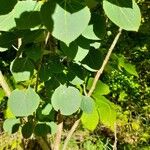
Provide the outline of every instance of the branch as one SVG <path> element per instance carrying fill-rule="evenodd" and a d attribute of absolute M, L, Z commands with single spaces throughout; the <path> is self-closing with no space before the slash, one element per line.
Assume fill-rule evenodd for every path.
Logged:
<path fill-rule="evenodd" d="M 117 150 L 117 126 L 115 122 L 114 126 L 114 130 L 115 128 L 114 132 L 115 142 L 114 140 L 113 150 Z"/>
<path fill-rule="evenodd" d="M 96 74 L 96 75 L 94 79 L 93 83 L 87 95 L 87 96 L 91 96 L 95 89 L 97 83 L 100 77 L 103 72 L 106 65 L 107 64 L 110 57 L 112 53 L 112 52 L 116 45 L 118 41 L 122 31 L 122 29 L 119 29 L 119 31 L 117 35 L 115 37 L 111 45 L 105 58 L 101 67 Z M 64 143 L 63 150 L 66 150 L 67 145 L 71 138 L 71 137 L 78 126 L 80 122 L 80 119 L 78 119 L 74 124 L 69 132 L 67 137 L 66 138 Z"/>
<path fill-rule="evenodd" d="M 78 119 L 73 125 L 66 139 L 65 140 L 63 147 L 63 149 L 61 150 L 66 150 L 69 140 L 70 142 L 71 137 L 78 126 L 80 122 L 80 119 Z"/>
<path fill-rule="evenodd" d="M 54 144 L 53 150 L 59 150 L 61 139 L 62 132 L 63 128 L 63 122 L 62 122 L 58 125 L 57 130 L 57 131 Z"/>
<path fill-rule="evenodd" d="M 48 142 L 47 144 L 47 140 L 46 142 L 43 137 L 41 137 L 35 136 L 35 137 L 40 145 L 42 149 L 43 150 L 51 150 L 51 147 L 50 149 Z"/>
<path fill-rule="evenodd" d="M 0 72 L 0 84 L 2 87 L 7 97 L 9 97 L 11 93 L 11 91 L 8 84 L 7 83 L 1 71 Z"/>
<path fill-rule="evenodd" d="M 57 128 L 56 137 L 55 138 L 53 150 L 59 150 L 60 145 L 61 141 L 61 137 L 63 129 L 63 117 L 60 113 L 59 111 L 58 116 L 58 123 L 59 123 Z"/>
<path fill-rule="evenodd" d="M 110 47 L 106 56 L 101 67 L 96 74 L 95 78 L 94 79 L 93 83 L 88 94 L 88 96 L 91 96 L 96 87 L 98 81 L 100 77 L 104 70 L 105 66 L 106 66 L 111 55 L 113 50 L 115 47 L 115 46 L 117 43 L 121 34 L 122 29 L 119 29 L 119 31 L 114 40 Z"/>

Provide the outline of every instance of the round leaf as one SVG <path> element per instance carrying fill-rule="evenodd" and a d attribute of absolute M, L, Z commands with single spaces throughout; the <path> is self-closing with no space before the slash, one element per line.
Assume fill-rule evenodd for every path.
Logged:
<path fill-rule="evenodd" d="M 96 101 L 97 110 L 99 114 L 100 120 L 104 125 L 108 127 L 112 130 L 114 131 L 114 126 L 116 122 L 116 110 L 115 105 L 103 96 L 98 96 L 100 97 L 95 97 Z"/>
<path fill-rule="evenodd" d="M 29 122 L 27 122 L 22 128 L 22 133 L 23 137 L 27 139 L 28 138 L 30 138 L 31 134 L 32 136 L 33 130 L 33 124 Z"/>
<path fill-rule="evenodd" d="M 26 92 L 18 90 L 14 90 L 10 96 L 9 100 L 8 101 L 8 106 L 11 110 L 14 115 L 17 116 L 25 116 L 32 115 L 36 110 L 39 104 L 40 100 L 39 96 L 36 93 L 33 89 L 29 88 L 25 91 Z"/>
<path fill-rule="evenodd" d="M 141 15 L 140 10 L 138 6 L 135 2 L 134 0 L 125 0 L 127 1 L 121 0 L 104 0 L 103 3 L 103 7 L 105 12 L 109 19 L 113 22 L 118 26 L 123 29 L 131 31 L 137 31 L 139 28 L 141 20 Z"/>
<path fill-rule="evenodd" d="M 36 125 L 34 131 L 34 133 L 38 136 L 46 136 L 49 132 L 50 134 L 50 126 L 45 123 L 40 123 Z"/>
<path fill-rule="evenodd" d="M 52 96 L 52 105 L 56 111 L 60 110 L 60 113 L 63 115 L 70 115 L 76 112 L 79 108 L 81 103 L 82 97 L 80 93 L 77 89 L 73 87 L 69 87 L 67 88 L 66 86 L 62 85 L 60 85 L 54 92 Z"/>
<path fill-rule="evenodd" d="M 94 102 L 92 98 L 87 96 L 83 96 L 81 103 L 81 108 L 83 111 L 85 113 L 89 114 L 93 112 L 94 104 Z"/>
<path fill-rule="evenodd" d="M 6 119 L 4 122 L 3 127 L 4 131 L 10 133 L 8 134 L 12 134 L 18 131 L 19 126 L 20 122 L 19 119 L 13 118 L 9 118 L 11 119 Z"/>
<path fill-rule="evenodd" d="M 86 7 L 77 12 L 73 13 L 72 14 L 68 12 L 62 8 L 58 5 L 57 5 L 54 13 L 52 17 L 54 22 L 54 26 L 53 31 L 52 33 L 54 37 L 62 41 L 68 45 L 78 37 L 79 37 L 88 25 L 91 16 L 90 15 L 90 11 L 88 7 Z"/>
<path fill-rule="evenodd" d="M 99 120 L 99 116 L 97 111 L 95 107 L 93 111 L 93 112 L 89 114 L 85 113 L 82 114 L 81 121 L 84 127 L 92 131 L 95 129 L 98 124 Z"/>

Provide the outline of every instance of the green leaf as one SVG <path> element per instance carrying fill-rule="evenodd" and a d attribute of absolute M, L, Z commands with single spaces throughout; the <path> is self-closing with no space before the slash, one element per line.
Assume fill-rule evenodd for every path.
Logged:
<path fill-rule="evenodd" d="M 31 61 L 27 58 L 18 58 L 12 62 L 11 65 L 10 69 L 16 82 L 25 81 L 29 80 L 32 74 L 33 74 L 34 68 L 34 67 Z"/>
<path fill-rule="evenodd" d="M 2 100 L 5 95 L 5 93 L 3 89 L 1 87 L 0 90 L 0 104 Z"/>
<path fill-rule="evenodd" d="M 79 62 L 83 60 L 86 56 L 88 54 L 89 50 L 81 47 L 77 45 L 79 44 L 75 43 L 77 42 L 73 42 L 68 46 L 61 42 L 61 48 L 66 56 L 67 56 L 71 59 L 77 62 Z"/>
<path fill-rule="evenodd" d="M 33 28 L 40 25 L 41 24 L 40 13 L 37 11 L 32 11 L 28 12 L 23 12 L 20 17 L 15 19 L 16 23 L 18 29 L 28 29 Z"/>
<path fill-rule="evenodd" d="M 90 48 L 90 44 L 94 42 L 95 41 L 91 41 L 91 40 L 86 38 L 81 35 L 81 36 L 78 37 L 75 41 L 77 45 L 84 49 L 85 49 L 89 50 Z M 72 43 L 73 43 L 73 42 L 72 41 Z"/>
<path fill-rule="evenodd" d="M 16 41 L 18 37 L 13 33 L 11 32 L 4 32 L 0 33 L 0 47 L 4 48 L 8 48 L 7 49 L 13 46 L 11 45 L 14 44 Z"/>
<path fill-rule="evenodd" d="M 29 88 L 25 91 L 21 91 L 17 89 L 12 92 L 9 98 L 8 102 L 8 106 L 14 115 L 17 116 L 21 117 L 26 116 L 33 115 L 33 112 L 35 112 L 39 104 L 40 100 L 40 98 L 32 88 Z"/>
<path fill-rule="evenodd" d="M 8 106 L 4 112 L 4 114 L 5 118 L 10 119 L 11 118 L 15 118 L 15 116 L 12 112 Z"/>
<path fill-rule="evenodd" d="M 127 98 L 127 95 L 125 91 L 121 91 L 119 95 L 118 101 L 121 102 L 126 101 L 125 98 L 126 96 Z"/>
<path fill-rule="evenodd" d="M 43 122 L 47 122 L 54 121 L 55 116 L 56 114 L 56 112 L 53 108 L 52 110 L 52 106 L 50 104 L 46 104 L 48 105 L 41 107 L 40 105 L 36 111 L 36 116 L 37 120 Z"/>
<path fill-rule="evenodd" d="M 23 33 L 23 37 L 21 34 L 22 42 L 26 44 L 34 42 L 35 43 L 44 42 L 42 41 L 46 38 L 45 35 L 44 30 L 43 29 L 40 29 L 36 30 L 31 30 L 33 31 L 29 30 L 20 30 L 17 32 Z"/>
<path fill-rule="evenodd" d="M 74 76 L 76 77 L 71 81 L 70 82 L 71 84 L 76 85 L 80 85 L 84 83 L 83 79 L 82 81 L 78 76 Z"/>
<path fill-rule="evenodd" d="M 15 19 L 16 18 L 18 18 L 23 12 L 28 11 L 33 11 L 36 5 L 37 4 L 39 4 L 35 1 L 31 0 L 27 0 L 25 1 L 18 1 L 13 10 L 9 13 L 5 15 L 1 15 L 0 18 L 0 30 L 3 31 L 7 31 L 11 29 L 16 26 Z"/>
<path fill-rule="evenodd" d="M 93 14 L 92 14 L 90 23 L 87 27 L 82 34 L 85 38 L 92 40 L 99 40 L 103 38 L 106 32 L 106 23 L 105 18 L 101 15 L 99 15 L 95 13 Z"/>
<path fill-rule="evenodd" d="M 85 6 L 85 0 L 73 0 L 67 1 L 57 0 L 53 0 L 55 1 L 64 9 L 68 12 L 72 13 L 71 14 L 75 12 L 77 12 L 84 8 Z"/>
<path fill-rule="evenodd" d="M 48 1 L 44 3 L 41 7 L 40 13 L 41 15 L 41 19 L 43 23 L 47 28 L 50 32 L 52 32 L 54 24 L 52 17 L 52 13 L 53 14 L 55 10 L 56 4 L 55 0 L 48 0 Z"/>
<path fill-rule="evenodd" d="M 10 133 L 8 134 L 12 134 L 18 131 L 20 122 L 19 119 L 13 118 L 9 118 L 11 119 L 6 119 L 4 122 L 3 127 L 4 131 Z"/>
<path fill-rule="evenodd" d="M 54 13 L 52 17 L 54 22 L 54 26 L 52 34 L 54 37 L 62 41 L 68 45 L 73 41 L 80 36 L 85 29 L 87 27 L 90 20 L 90 11 L 88 7 L 86 7 L 82 9 L 77 12 L 73 13 L 72 14 L 68 12 L 58 5 L 57 5 Z"/>
<path fill-rule="evenodd" d="M 42 122 L 40 123 L 39 123 L 35 126 L 34 133 L 38 136 L 45 136 L 50 133 L 53 134 L 55 134 L 57 131 L 57 124 L 53 122 L 43 122 L 45 123 Z"/>
<path fill-rule="evenodd" d="M 17 3 L 17 0 L 10 0 L 12 1 L 8 0 L 1 0 L 0 3 L 0 15 L 3 15 L 8 13 L 11 12 L 14 7 Z"/>
<path fill-rule="evenodd" d="M 96 5 L 99 3 L 97 1 L 93 0 L 85 0 L 86 4 L 89 8 L 93 8 L 97 6 Z"/>
<path fill-rule="evenodd" d="M 137 77 L 138 77 L 138 73 L 137 73 L 135 65 L 127 63 L 125 63 L 123 67 L 127 72 Z"/>
<path fill-rule="evenodd" d="M 28 122 L 24 125 L 23 126 L 21 131 L 24 138 L 26 139 L 30 138 L 33 132 L 33 124 L 29 122 Z"/>
<path fill-rule="evenodd" d="M 81 105 L 82 106 L 80 106 L 83 112 L 88 114 L 92 113 L 95 105 L 94 101 L 91 97 L 85 96 L 82 97 Z"/>
<path fill-rule="evenodd" d="M 127 1 L 121 0 L 104 0 L 103 3 L 103 7 L 106 14 L 111 21 L 121 28 L 130 31 L 138 31 L 140 25 L 141 19 L 141 15 L 140 10 L 138 6 L 134 0 L 125 0 Z"/>
<path fill-rule="evenodd" d="M 56 111 L 60 110 L 60 113 L 63 115 L 70 115 L 76 112 L 79 108 L 81 104 L 82 97 L 80 93 L 76 88 L 72 87 L 71 86 L 67 87 L 64 85 L 60 85 L 54 92 L 52 96 L 51 103 L 52 101 L 52 105 Z"/>
<path fill-rule="evenodd" d="M 35 61 L 37 61 L 39 58 L 40 60 L 40 58 L 42 55 L 42 51 L 41 47 L 40 47 L 36 45 L 33 46 L 26 48 L 27 47 L 23 48 L 23 51 L 25 51 L 25 54 L 31 59 Z"/>
<path fill-rule="evenodd" d="M 0 52 L 4 52 L 8 50 L 8 48 L 4 48 L 0 47 Z"/>
<path fill-rule="evenodd" d="M 98 49 L 101 45 L 101 43 L 99 42 L 93 42 L 95 43 L 91 43 L 90 46 L 96 48 L 94 49 Z"/>
<path fill-rule="evenodd" d="M 82 34 L 85 38 L 93 40 L 100 40 L 95 34 L 93 30 L 94 30 L 93 27 L 93 25 L 91 25 L 87 26 L 87 27 Z"/>
<path fill-rule="evenodd" d="M 40 136 L 46 136 L 49 132 L 50 134 L 50 126 L 48 124 L 44 123 L 38 123 L 35 127 L 34 131 L 35 135 Z"/>
<path fill-rule="evenodd" d="M 85 113 L 83 113 L 81 117 L 81 121 L 84 127 L 92 131 L 96 128 L 99 122 L 99 116 L 97 111 L 95 107 L 93 111 L 93 112 L 89 114 Z"/>
<path fill-rule="evenodd" d="M 135 65 L 131 64 L 126 62 L 125 58 L 123 56 L 119 56 L 118 58 L 119 66 L 124 68 L 127 72 L 137 77 L 138 77 L 138 73 L 137 73 Z"/>
<path fill-rule="evenodd" d="M 56 89 L 60 84 L 60 82 L 55 78 L 51 78 L 51 79 L 45 82 L 45 87 L 48 92 Z"/>
<path fill-rule="evenodd" d="M 99 115 L 101 123 L 108 127 L 112 130 L 114 131 L 114 126 L 116 122 L 116 114 L 115 105 L 112 103 L 107 99 L 103 96 L 98 96 L 100 97 L 95 97 L 96 101 L 95 100 L 97 108 Z"/>
<path fill-rule="evenodd" d="M 52 75 L 51 68 L 48 67 L 50 66 L 43 64 L 42 65 L 39 72 L 39 77 L 41 81 L 46 81 L 51 79 Z"/>
<path fill-rule="evenodd" d="M 96 87 L 93 93 L 93 95 L 105 95 L 109 94 L 110 90 L 108 85 L 99 80 L 98 81 Z M 93 83 L 94 78 L 90 78 L 88 81 L 87 89 L 90 90 L 91 87 Z"/>
<path fill-rule="evenodd" d="M 84 80 L 85 76 L 83 68 L 82 69 L 79 65 L 75 64 L 71 64 L 73 65 L 70 65 L 68 69 L 67 78 L 71 84 L 79 86 L 80 85 L 84 83 Z"/>
<path fill-rule="evenodd" d="M 47 104 L 42 111 L 42 115 L 49 115 L 52 109 L 52 105 L 51 104 Z"/>
<path fill-rule="evenodd" d="M 40 70 L 39 75 L 39 76 L 42 81 L 46 81 L 50 79 L 51 78 L 53 74 L 57 73 L 58 74 L 63 72 L 63 67 L 61 63 L 59 62 L 61 61 L 57 61 L 56 62 L 57 58 L 55 60 L 55 58 L 51 60 L 50 61 L 45 63 L 46 64 L 43 63 Z"/>
<path fill-rule="evenodd" d="M 53 122 L 46 122 L 46 124 L 50 126 L 51 134 L 55 134 L 57 131 L 57 124 Z"/>
<path fill-rule="evenodd" d="M 96 49 L 95 50 L 92 46 L 92 48 L 90 48 L 90 50 L 87 56 L 83 59 L 81 63 L 83 67 L 90 71 L 96 72 L 100 67 L 103 61 L 103 59 L 102 52 Z"/>

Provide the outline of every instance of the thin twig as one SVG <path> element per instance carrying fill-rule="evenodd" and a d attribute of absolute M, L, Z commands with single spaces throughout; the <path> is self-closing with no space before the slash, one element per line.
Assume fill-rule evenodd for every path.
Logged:
<path fill-rule="evenodd" d="M 56 137 L 55 138 L 53 150 L 59 150 L 60 145 L 61 141 L 61 137 L 63 129 L 63 117 L 60 113 L 59 111 L 58 116 L 58 123 L 59 123 L 57 128 Z"/>
<path fill-rule="evenodd" d="M 57 131 L 54 144 L 53 150 L 59 150 L 61 139 L 62 132 L 63 128 L 63 122 L 61 122 L 57 127 Z"/>
<path fill-rule="evenodd" d="M 100 77 L 103 72 L 106 65 L 107 64 L 112 52 L 116 45 L 118 41 L 122 31 L 122 29 L 119 29 L 119 31 L 117 35 L 115 37 L 111 45 L 105 58 L 101 67 L 96 74 L 96 75 L 94 79 L 93 83 L 87 95 L 87 96 L 91 96 L 95 89 L 97 83 Z M 63 150 L 66 150 L 67 144 L 69 143 L 70 139 L 72 136 L 74 132 L 78 126 L 80 122 L 80 119 L 78 119 L 74 124 L 69 132 L 67 137 L 66 138 L 64 143 Z"/>
<path fill-rule="evenodd" d="M 22 53 L 22 49 L 20 49 L 20 48 L 22 44 L 22 39 L 20 38 L 18 38 L 18 43 L 17 47 L 16 47 L 12 45 L 15 50 L 16 48 L 17 52 L 16 59 L 20 57 Z"/>
<path fill-rule="evenodd" d="M 40 137 L 36 136 L 36 138 L 42 149 L 43 150 L 51 150 L 50 146 L 48 145 L 47 141 L 45 141 L 43 137 Z"/>
<path fill-rule="evenodd" d="M 72 135 L 78 126 L 80 121 L 80 119 L 78 119 L 73 125 L 68 135 L 65 140 L 63 147 L 63 149 L 61 150 L 66 150 L 67 145 L 69 141 L 70 140 Z"/>
<path fill-rule="evenodd" d="M 18 38 L 18 49 L 21 47 L 22 43 L 22 39 L 20 38 Z"/>
<path fill-rule="evenodd" d="M 122 29 L 119 29 L 119 31 L 114 40 L 110 47 L 106 56 L 101 67 L 96 74 L 95 78 L 94 79 L 93 83 L 89 91 L 88 96 L 91 96 L 93 92 L 95 89 L 97 83 L 100 77 L 103 72 L 106 65 L 107 64 L 109 59 L 116 44 L 119 39 L 119 38 L 121 34 Z"/>
<path fill-rule="evenodd" d="M 50 37 L 50 32 L 48 32 L 46 37 L 45 40 L 45 48 L 47 44 Z"/>
<path fill-rule="evenodd" d="M 0 84 L 2 87 L 7 97 L 9 97 L 11 93 L 11 90 L 4 77 L 1 71 L 0 72 Z"/>
<path fill-rule="evenodd" d="M 117 124 L 115 122 L 114 127 L 114 135 L 115 139 L 113 147 L 113 150 L 117 150 Z"/>
<path fill-rule="evenodd" d="M 84 95 L 87 96 L 88 94 L 86 90 L 86 85 L 84 83 L 83 86 Z"/>

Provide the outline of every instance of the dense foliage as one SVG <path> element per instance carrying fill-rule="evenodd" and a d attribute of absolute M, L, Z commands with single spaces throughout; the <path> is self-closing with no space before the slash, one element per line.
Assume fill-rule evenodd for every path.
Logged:
<path fill-rule="evenodd" d="M 120 150 L 129 149 L 150 149 L 150 126 L 149 128 L 150 112 L 149 100 L 150 94 L 150 58 L 150 54 L 149 50 L 150 46 L 150 31 L 149 27 L 150 19 L 150 4 L 148 0 L 125 0 L 44 0 L 40 1 L 30 0 L 1 0 L 0 9 L 0 72 L 2 73 L 0 79 L 0 108 L 3 127 L 2 132 L 13 134 L 17 133 L 26 142 L 25 146 L 27 150 L 33 139 L 37 140 L 43 149 L 40 137 L 48 142 L 52 149 L 57 150 L 54 142 L 57 138 L 59 125 L 63 122 L 63 129 L 61 146 L 63 147 L 63 142 L 66 135 L 76 120 L 81 119 L 81 124 L 77 132 L 81 133 L 81 137 L 75 134 L 70 142 L 70 148 L 92 150 L 99 149 L 113 149 L 117 148 Z M 89 94 L 92 88 L 99 71 L 105 62 L 107 63 L 93 91 Z M 110 57 L 106 60 L 105 56 L 107 56 L 110 50 L 114 50 Z M 5 89 L 3 84 L 4 80 L 9 87 Z M 118 29 L 121 36 L 117 40 Z M 115 38 L 117 42 L 110 48 Z M 3 144 L 2 149 L 8 147 Z M 14 148 L 14 144 L 10 143 Z"/>

